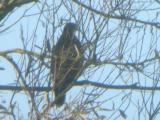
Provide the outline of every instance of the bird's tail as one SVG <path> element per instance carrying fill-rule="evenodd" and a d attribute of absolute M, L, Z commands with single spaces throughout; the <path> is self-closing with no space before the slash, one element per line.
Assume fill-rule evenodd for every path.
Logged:
<path fill-rule="evenodd" d="M 55 94 L 55 103 L 57 107 L 59 107 L 63 105 L 65 101 L 65 93 L 62 93 L 65 91 L 60 89 L 56 89 L 54 90 Z"/>

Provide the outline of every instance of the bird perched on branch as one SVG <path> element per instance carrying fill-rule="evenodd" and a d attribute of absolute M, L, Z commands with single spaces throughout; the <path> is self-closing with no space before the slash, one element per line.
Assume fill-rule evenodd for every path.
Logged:
<path fill-rule="evenodd" d="M 73 82 L 77 80 L 77 79 L 80 75 L 81 67 L 82 69 L 84 59 L 83 56 L 83 52 L 81 43 L 75 35 L 75 33 L 78 29 L 77 25 L 74 23 L 67 23 L 64 28 L 63 31 L 63 32 L 54 49 L 53 52 L 51 63 L 51 67 L 52 79 L 54 84 L 55 102 L 56 106 L 60 106 L 64 104 L 65 100 L 66 93 L 71 87 Z"/>

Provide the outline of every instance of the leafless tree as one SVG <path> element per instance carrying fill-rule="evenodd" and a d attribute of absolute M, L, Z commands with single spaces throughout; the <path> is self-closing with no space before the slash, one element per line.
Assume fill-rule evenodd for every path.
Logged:
<path fill-rule="evenodd" d="M 0 0 L 0 42 L 3 36 L 9 37 L 10 31 L 19 36 L 19 40 L 10 38 L 9 39 L 20 44 L 20 47 L 13 47 L 9 49 L 0 49 L 0 62 L 6 63 L 0 66 L 0 71 L 2 74 L 8 72 L 7 69 L 15 72 L 12 85 L 8 84 L 0 86 L 2 100 L 0 102 L 0 119 L 20 119 L 41 120 L 39 119 L 50 120 L 54 119 L 61 120 L 84 120 L 88 119 L 105 120 L 117 120 L 121 119 L 144 120 L 158 120 L 160 116 L 160 99 L 159 101 L 160 79 L 160 42 L 159 38 L 160 34 L 159 30 L 160 28 L 160 0 L 72 0 L 41 0 L 37 1 L 33 0 Z M 77 37 L 81 40 L 85 53 L 85 62 L 83 67 L 79 74 L 81 74 L 77 81 L 73 83 L 72 87 L 67 93 L 66 104 L 59 108 L 54 105 L 54 94 L 53 90 L 54 82 L 51 78 L 50 68 L 51 56 L 54 56 L 54 46 L 61 34 L 64 26 L 66 22 L 74 22 L 78 24 L 80 29 L 77 33 Z M 0 80 L 7 81 L 5 77 Z M 14 28 L 20 31 L 13 31 Z M 3 92 L 6 90 L 10 92 Z"/>

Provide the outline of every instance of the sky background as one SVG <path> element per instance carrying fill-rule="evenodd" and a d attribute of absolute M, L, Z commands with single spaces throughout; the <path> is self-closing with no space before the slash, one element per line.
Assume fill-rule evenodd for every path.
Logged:
<path fill-rule="evenodd" d="M 45 38 L 46 27 L 47 21 L 45 21 L 45 17 L 50 17 L 51 20 L 48 22 L 52 21 L 52 13 L 47 13 L 40 16 L 39 12 L 42 7 L 41 4 L 34 5 L 36 4 L 31 3 L 15 9 L 11 16 L 7 19 L 2 27 L 0 27 L 0 51 L 10 50 L 16 48 L 22 48 L 22 43 L 21 28 L 23 28 L 23 33 L 26 40 L 29 41 L 26 49 L 30 49 L 34 35 L 36 36 L 34 42 L 35 45 L 42 46 Z M 133 49 L 132 55 L 133 59 L 137 59 L 138 54 L 140 49 L 143 51 L 140 60 L 144 60 L 148 53 L 150 47 L 152 47 L 158 51 L 160 51 L 160 45 L 159 40 L 155 42 L 157 42 L 157 46 L 150 46 L 150 43 L 156 40 L 159 35 L 159 31 L 153 28 L 153 30 L 149 25 L 139 30 L 137 28 L 133 28 L 132 34 L 128 38 L 128 43 L 125 50 L 126 54 L 126 61 L 129 56 L 130 52 L 129 52 L 131 48 L 135 45 L 137 45 L 135 49 Z M 115 105 L 120 105 L 123 100 L 125 101 L 124 95 L 132 94 L 132 98 L 130 100 L 131 103 L 126 99 L 126 104 L 124 104 L 122 108 L 126 108 L 128 104 L 136 104 L 139 101 L 141 104 L 143 102 L 141 98 L 143 96 L 136 91 L 127 90 L 123 91 L 123 90 L 118 91 L 114 90 L 108 90 L 98 99 L 100 100 L 109 99 L 117 95 L 118 97 L 114 100 L 111 100 L 106 102 L 104 106 L 107 108 L 111 108 L 113 105 L 113 101 L 114 101 Z M 0 85 L 14 85 L 16 80 L 15 71 L 13 67 L 4 59 L 0 56 L 0 66 L 6 69 L 0 72 Z M 134 79 L 134 83 L 139 82 L 143 85 L 144 84 L 153 85 L 152 81 L 146 80 L 147 78 L 140 74 L 141 81 L 140 82 L 136 72 L 129 76 L 128 72 L 124 72 L 122 77 L 124 78 L 117 80 L 113 83 L 118 85 L 126 83 L 128 84 L 132 84 Z M 105 80 L 107 75 L 109 75 L 111 71 L 114 67 L 111 65 L 106 65 L 102 67 L 89 77 L 89 75 L 85 75 L 79 79 L 85 79 L 89 78 L 91 80 L 100 82 Z M 26 105 L 27 101 L 26 96 L 21 92 L 16 95 L 15 99 L 19 104 L 19 108 L 24 108 L 22 114 L 29 110 L 29 106 Z M 147 20 L 151 20 L 155 17 L 154 22 L 156 22 L 159 20 L 153 12 L 141 12 L 137 14 L 137 19 Z M 1 91 L 0 98 L 0 102 L 7 107 L 12 96 L 11 92 L 7 91 Z M 94 89 L 91 87 L 84 87 L 84 89 L 81 89 L 81 87 L 73 87 L 67 95 L 67 102 L 73 94 L 75 95 L 77 100 L 79 98 L 79 94 L 74 94 L 79 92 L 81 90 L 87 89 L 88 92 Z M 47 32 L 48 38 L 52 38 L 56 41 L 61 33 L 63 27 L 59 27 L 57 30 L 56 28 L 54 38 L 52 35 L 52 26 L 48 26 L 48 34 Z M 131 108 L 127 110 L 126 115 L 127 113 L 127 120 L 134 119 L 135 114 L 132 113 L 137 113 L 137 108 L 130 105 Z M 119 73 L 118 69 L 114 71 L 108 78 L 107 83 L 112 83 L 116 77 Z M 61 8 L 58 13 L 60 15 L 56 18 L 63 17 L 67 15 L 66 9 Z M 112 20 L 108 30 L 112 28 L 116 28 L 120 21 Z M 118 42 L 114 43 L 111 47 L 110 51 L 117 51 Z M 159 8 L 160 5 L 150 4 L 146 5 L 147 8 Z M 12 56 L 17 62 L 23 58 L 18 55 L 13 54 Z M 147 70 L 149 75 L 150 71 L 152 71 L 152 67 L 149 66 Z M 39 48 L 34 48 L 33 51 L 40 52 Z M 26 10 L 29 10 L 25 14 L 26 17 L 21 18 Z M 144 39 L 145 41 L 141 41 L 141 37 L 145 34 Z M 159 94 L 155 94 L 155 98 L 159 99 Z M 88 37 L 92 36 L 92 33 L 90 30 L 91 33 L 88 33 Z M 134 5 L 135 9 L 139 7 L 137 4 Z M 27 114 L 23 114 L 26 119 Z M 36 26 L 37 28 L 35 34 L 34 33 Z M 154 33 L 156 37 L 154 39 L 153 37 Z M 107 114 L 113 114 L 108 111 Z M 91 31 L 94 27 L 90 27 Z M 136 26 L 141 27 L 141 24 Z M 48 2 L 49 5 L 53 3 Z M 160 9 L 154 11 L 155 13 Z M 77 19 L 78 19 L 78 14 L 76 15 Z M 106 44 L 110 42 L 109 39 Z M 152 51 L 151 56 L 154 55 Z M 75 21 L 72 18 L 71 21 Z M 55 22 L 59 22 L 56 19 Z M 144 32 L 143 29 L 147 29 Z M 155 104 L 159 101 L 155 101 Z M 16 24 L 14 23 L 19 20 Z M 122 81 L 125 79 L 127 81 Z M 141 42 L 143 42 L 143 47 L 142 44 Z M 3 101 L 6 100 L 6 103 Z M 9 27 L 9 29 L 5 29 Z M 149 96 L 149 94 L 145 97 Z M 131 59 L 130 60 L 131 63 Z"/>

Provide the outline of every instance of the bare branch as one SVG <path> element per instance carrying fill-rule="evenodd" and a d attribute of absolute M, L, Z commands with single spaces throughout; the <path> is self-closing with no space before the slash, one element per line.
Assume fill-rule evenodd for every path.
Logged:
<path fill-rule="evenodd" d="M 72 1 L 81 6 L 89 10 L 90 11 L 91 11 L 106 18 L 116 19 L 120 20 L 124 20 L 140 23 L 146 25 L 155 26 L 153 27 L 160 28 L 160 23 L 158 22 L 152 22 L 144 21 L 139 19 L 133 18 L 131 18 L 127 16 L 114 16 L 110 14 L 105 13 L 97 10 L 89 6 L 88 6 L 77 0 L 72 0 Z"/>
<path fill-rule="evenodd" d="M 30 51 L 17 48 L 15 49 L 13 49 L 4 51 L 0 51 L 0 56 L 2 56 L 7 55 L 12 53 L 23 54 L 27 54 L 31 56 L 38 57 L 36 58 L 41 58 L 42 56 L 42 55 L 35 52 Z M 48 58 L 50 56 L 44 56 Z"/>
<path fill-rule="evenodd" d="M 156 91 L 159 91 L 160 89 L 160 87 L 159 86 L 155 87 L 145 86 L 139 86 L 137 83 L 129 85 L 109 85 L 101 83 L 90 81 L 86 80 L 82 80 L 82 81 L 75 82 L 74 85 L 75 86 L 89 86 L 87 87 L 91 86 L 104 89 L 120 90 L 139 90 L 154 91 L 152 90 Z M 0 90 L 7 90 L 14 91 L 14 90 L 18 91 L 22 91 L 26 88 L 25 87 L 21 86 L 14 86 L 4 85 L 0 85 Z M 53 87 L 27 87 L 28 90 L 30 91 L 47 92 L 52 91 L 53 89 Z"/>
<path fill-rule="evenodd" d="M 38 0 L 6 0 L 2 1 L 2 0 L 0 2 L 0 21 L 10 12 L 16 7 L 18 7 L 25 4 L 32 2 L 38 2 Z"/>

